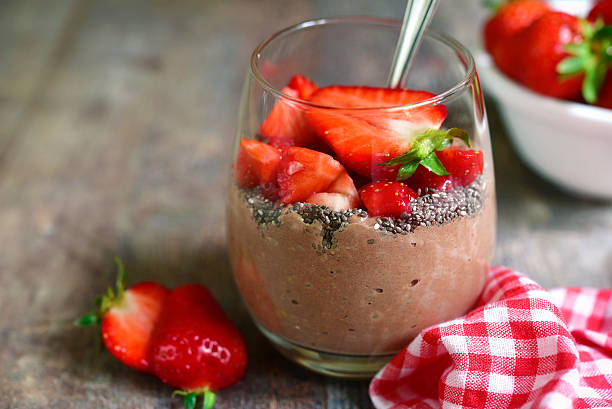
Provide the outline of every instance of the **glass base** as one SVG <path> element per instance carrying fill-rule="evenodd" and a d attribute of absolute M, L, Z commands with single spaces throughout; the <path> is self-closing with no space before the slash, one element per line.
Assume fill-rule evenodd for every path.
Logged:
<path fill-rule="evenodd" d="M 322 374 L 334 377 L 348 379 L 370 379 L 387 363 L 396 355 L 394 354 L 369 356 L 355 355 L 349 355 L 326 352 L 307 347 L 302 346 L 270 332 L 256 322 L 257 326 L 261 331 L 271 342 L 280 353 L 289 359 L 309 369 Z"/>

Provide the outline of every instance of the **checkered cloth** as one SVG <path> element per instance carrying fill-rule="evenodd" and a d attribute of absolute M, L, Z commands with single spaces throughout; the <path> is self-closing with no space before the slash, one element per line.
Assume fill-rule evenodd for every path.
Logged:
<path fill-rule="evenodd" d="M 377 374 L 370 384 L 370 395 L 375 408 L 457 409 L 462 408 L 532 408 L 612 408 L 612 290 L 570 288 L 547 291 L 528 278 L 512 270 L 497 267 L 492 269 L 490 278 L 475 309 L 466 316 L 426 329 Z"/>

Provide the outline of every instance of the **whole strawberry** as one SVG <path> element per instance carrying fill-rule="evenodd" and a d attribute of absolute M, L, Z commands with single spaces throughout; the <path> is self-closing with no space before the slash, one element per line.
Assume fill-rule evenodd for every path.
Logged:
<path fill-rule="evenodd" d="M 559 63 L 570 55 L 566 49 L 567 44 L 581 44 L 584 39 L 582 27 L 578 18 L 572 15 L 561 12 L 550 12 L 541 17 L 524 30 L 519 33 L 517 37 L 512 37 L 517 46 L 523 49 L 518 62 L 521 69 L 520 82 L 536 92 L 549 96 L 566 99 L 574 99 L 579 97 L 584 77 L 578 73 L 564 78 L 560 76 L 557 70 Z"/>
<path fill-rule="evenodd" d="M 499 42 L 511 36 L 527 27 L 534 21 L 550 10 L 548 6 L 545 2 L 538 0 L 516 0 L 512 1 L 505 1 L 495 7 L 495 14 L 485 23 L 483 34 L 484 36 L 485 48 L 491 54 Z"/>
<path fill-rule="evenodd" d="M 153 282 L 141 282 L 125 290 L 125 269 L 120 259 L 116 258 L 115 261 L 118 266 L 118 276 L 116 282 L 116 291 L 109 287 L 106 293 L 96 300 L 97 309 L 91 313 L 85 315 L 75 322 L 80 326 L 88 326 L 101 324 L 103 341 L 108 351 L 120 361 L 134 369 L 149 372 L 150 368 L 150 362 L 148 356 L 149 341 L 165 300 L 169 292 L 165 287 Z"/>
<path fill-rule="evenodd" d="M 245 343 L 238 329 L 233 325 L 207 289 L 203 286 L 196 284 L 187 284 L 176 288 L 167 297 L 159 319 L 151 337 L 148 356 L 151 366 L 151 372 L 169 385 L 182 389 L 174 393 L 184 396 L 185 406 L 189 409 L 194 407 L 198 396 L 203 396 L 204 408 L 211 408 L 216 398 L 213 391 L 232 385 L 244 376 L 247 365 L 247 353 Z"/>
<path fill-rule="evenodd" d="M 598 99 L 596 105 L 605 108 L 612 109 L 612 70 L 610 70 L 604 83 L 599 92 Z"/>
<path fill-rule="evenodd" d="M 590 21 L 594 22 L 598 19 L 602 19 L 605 25 L 612 25 L 612 0 L 599 0 L 593 7 L 589 13 L 587 19 Z"/>

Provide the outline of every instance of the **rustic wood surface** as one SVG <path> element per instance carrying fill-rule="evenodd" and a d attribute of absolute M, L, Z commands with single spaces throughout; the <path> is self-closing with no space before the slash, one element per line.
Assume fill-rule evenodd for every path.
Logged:
<path fill-rule="evenodd" d="M 251 363 L 245 380 L 220 394 L 216 408 L 370 408 L 366 383 L 330 379 L 306 371 L 280 357 L 254 327 L 238 297 L 230 273 L 224 242 L 224 195 L 230 143 L 233 135 L 239 96 L 250 52 L 259 40 L 285 25 L 312 17 L 349 14 L 401 17 L 404 2 L 248 0 L 231 1 L 69 0 L 3 0 L 0 9 L 0 408 L 180 408 L 181 402 L 169 399 L 171 390 L 152 377 L 128 370 L 100 349 L 99 334 L 93 329 L 75 329 L 71 323 L 114 278 L 113 254 L 124 258 L 132 282 L 151 278 L 171 287 L 190 281 L 206 282 L 247 338 Z M 489 113 L 494 144 L 499 205 L 499 232 L 496 262 L 521 269 L 546 286 L 612 286 L 612 204 L 583 200 L 561 192 L 526 169 L 511 148 L 493 104 L 489 100 Z M 475 47 L 477 0 L 466 2 L 444 1 L 434 23 Z"/>

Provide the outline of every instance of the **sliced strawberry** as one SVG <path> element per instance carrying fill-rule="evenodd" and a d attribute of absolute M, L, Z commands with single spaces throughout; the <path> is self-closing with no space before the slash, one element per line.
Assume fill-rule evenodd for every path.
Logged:
<path fill-rule="evenodd" d="M 400 216 L 405 213 L 411 213 L 409 202 L 419 196 L 413 190 L 402 182 L 394 181 L 377 181 L 362 187 L 359 191 L 360 197 L 368 212 L 369 216 Z"/>
<path fill-rule="evenodd" d="M 482 151 L 462 149 L 456 146 L 452 146 L 436 153 L 438 157 L 452 177 L 455 183 L 460 186 L 466 186 L 472 183 L 478 175 L 483 173 L 484 164 Z"/>
<path fill-rule="evenodd" d="M 330 156 L 326 154 L 305 148 L 297 147 L 290 147 L 284 151 L 283 157 L 280 162 L 277 176 L 278 184 L 280 188 L 279 195 L 282 202 L 286 204 L 305 200 L 314 193 L 326 192 L 328 188 L 345 170 L 341 164 Z"/>
<path fill-rule="evenodd" d="M 313 81 L 302 75 L 296 75 L 291 78 L 288 87 L 298 91 L 298 97 L 305 100 L 309 98 L 318 88 L 318 87 Z"/>
<path fill-rule="evenodd" d="M 260 126 L 259 133 L 270 142 L 270 144 L 276 147 L 300 146 L 307 147 L 315 147 L 322 144 L 316 133 L 311 128 L 304 115 L 305 106 L 281 97 L 274 106 L 267 117 Z M 290 85 L 282 89 L 282 93 L 295 98 L 300 98 L 305 99 L 301 96 L 309 95 L 313 90 L 313 86 L 316 90 L 316 85 L 304 77 L 300 76 L 296 76 L 290 81 Z"/>
<path fill-rule="evenodd" d="M 257 178 L 257 181 L 266 184 L 273 180 L 276 174 L 276 170 L 281 158 L 281 154 L 279 150 L 271 145 L 253 140 L 242 138 L 240 144 L 241 148 L 246 154 L 246 158 L 242 159 L 251 167 Z"/>
<path fill-rule="evenodd" d="M 431 128 L 439 128 L 446 116 L 446 107 L 439 105 L 392 111 L 350 109 L 354 108 L 379 108 L 411 104 L 435 96 L 429 92 L 398 89 L 346 86 L 329 86 L 317 90 L 310 98 L 311 102 L 329 107 L 348 108 L 347 110 L 335 109 L 310 109 L 307 115 L 310 124 L 320 137 L 330 145 L 342 163 L 355 172 L 365 176 L 371 176 L 372 166 L 406 152 L 411 146 L 413 136 Z"/>
<path fill-rule="evenodd" d="M 150 372 L 150 361 L 148 357 L 148 350 L 153 331 L 161 313 L 164 302 L 169 293 L 165 287 L 153 282 L 143 282 L 136 284 L 128 289 L 124 290 L 125 271 L 123 265 L 119 259 L 115 259 L 118 265 L 118 275 L 116 292 L 110 288 L 97 302 L 97 310 L 80 318 L 76 324 L 80 326 L 89 326 L 101 323 L 101 329 L 103 341 L 108 351 L 124 364 L 134 369 Z"/>
<path fill-rule="evenodd" d="M 322 193 L 315 193 L 308 197 L 305 202 L 318 205 L 325 206 L 329 208 L 334 211 L 346 210 L 359 207 L 359 202 L 356 203 L 352 201 L 350 196 L 338 193 L 329 193 L 326 192 Z"/>

